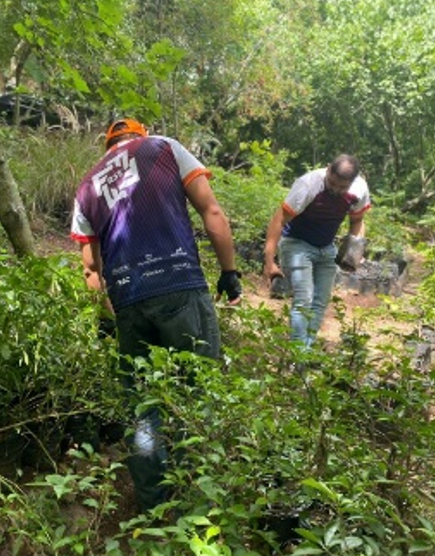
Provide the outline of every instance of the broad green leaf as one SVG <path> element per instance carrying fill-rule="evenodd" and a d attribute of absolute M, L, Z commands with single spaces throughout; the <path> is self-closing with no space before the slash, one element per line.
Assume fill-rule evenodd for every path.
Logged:
<path fill-rule="evenodd" d="M 213 527 L 209 527 L 206 532 L 206 538 L 208 542 L 211 538 L 212 538 L 220 534 L 221 532 L 221 528 L 217 526 L 211 526 Z"/>
<path fill-rule="evenodd" d="M 323 494 L 329 499 L 336 502 L 338 497 L 336 493 L 329 488 L 326 484 L 318 481 L 312 478 L 311 478 L 300 481 L 302 485 L 307 486 L 314 489 Z"/>
<path fill-rule="evenodd" d="M 414 554 L 423 552 L 427 554 L 428 553 L 432 550 L 433 550 L 435 545 L 422 542 L 418 542 L 412 541 L 410 545 L 408 550 L 409 554 Z"/>
<path fill-rule="evenodd" d="M 327 527 L 324 537 L 324 543 L 326 547 L 330 546 L 332 541 L 335 537 L 338 530 L 340 526 L 340 522 L 336 522 Z"/>

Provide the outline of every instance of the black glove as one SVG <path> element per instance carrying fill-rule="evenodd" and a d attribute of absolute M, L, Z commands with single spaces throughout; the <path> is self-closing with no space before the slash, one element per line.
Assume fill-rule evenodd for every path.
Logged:
<path fill-rule="evenodd" d="M 226 271 L 222 271 L 219 279 L 217 283 L 217 287 L 218 299 L 220 299 L 224 291 L 228 297 L 228 301 L 232 301 L 236 299 L 241 296 L 242 292 L 242 288 L 239 279 L 242 276 L 241 273 L 236 270 L 230 270 Z"/>
<path fill-rule="evenodd" d="M 103 339 L 108 337 L 115 338 L 116 336 L 116 322 L 113 318 L 101 317 L 100 316 L 98 326 L 98 338 Z"/>

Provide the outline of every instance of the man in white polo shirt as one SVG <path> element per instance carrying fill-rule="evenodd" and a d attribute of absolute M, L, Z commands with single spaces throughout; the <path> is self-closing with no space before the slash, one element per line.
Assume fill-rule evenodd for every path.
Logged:
<path fill-rule="evenodd" d="M 264 252 L 265 256 L 264 273 L 270 281 L 276 276 L 284 276 L 290 281 L 293 298 L 290 317 L 291 339 L 299 341 L 308 348 L 312 345 L 320 328 L 326 308 L 329 302 L 337 272 L 336 257 L 338 252 L 333 240 L 344 218 L 349 217 L 349 234 L 362 238 L 364 234 L 363 216 L 370 207 L 369 186 L 360 174 L 360 166 L 356 157 L 346 154 L 340 154 L 327 167 L 311 171 L 296 179 L 284 201 L 272 218 L 268 227 Z M 274 262 L 278 248 L 280 267 Z"/>

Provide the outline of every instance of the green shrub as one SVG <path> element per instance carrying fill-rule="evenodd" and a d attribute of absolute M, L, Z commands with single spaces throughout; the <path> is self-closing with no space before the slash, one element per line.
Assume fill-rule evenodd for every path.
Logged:
<path fill-rule="evenodd" d="M 30 257 L 18 261 L 3 253 L 0 259 L 0 363 L 2 370 L 0 377 L 0 428 L 39 421 L 58 414 L 66 415 L 85 407 L 102 412 L 108 407 L 114 409 L 113 398 L 116 389 L 115 362 L 107 350 L 111 347 L 97 339 L 97 309 L 85 289 L 81 273 L 77 268 L 77 261 L 72 257 L 61 255 L 46 258 Z"/>
<path fill-rule="evenodd" d="M 287 190 L 281 183 L 281 177 L 284 167 L 282 154 L 273 155 L 267 143 L 263 146 L 255 142 L 244 146 L 248 153 L 249 169 L 244 168 L 234 171 L 225 171 L 219 167 L 211 167 L 214 177 L 211 182 L 216 197 L 230 220 L 236 249 L 240 260 L 240 266 L 251 270 L 260 271 L 263 258 L 263 248 L 267 227 L 272 216 L 285 198 Z M 191 211 L 192 220 L 200 238 L 204 237 L 202 225 L 199 217 L 195 212 Z"/>
<path fill-rule="evenodd" d="M 408 231 L 396 209 L 391 209 L 385 206 L 375 206 L 368 212 L 366 219 L 366 235 L 368 240 L 367 255 L 370 260 L 377 260 L 396 261 L 401 260 L 405 257 L 407 249 L 410 243 L 410 235 Z"/>
<path fill-rule="evenodd" d="M 434 422 L 428 411 L 433 397 L 433 370 L 421 373 L 405 345 L 392 345 L 386 337 L 374 356 L 368 348 L 368 335 L 359 333 L 356 323 L 346 324 L 343 309 L 340 347 L 329 354 L 321 351 L 305 352 L 287 338 L 288 307 L 279 316 L 264 307 L 218 308 L 224 346 L 223 361 L 209 361 L 188 353 L 177 354 L 160 348 L 153 349 L 149 360 L 136 360 L 138 385 L 142 400 L 136 411 L 158 404 L 165 412 L 167 438 L 174 450 L 166 480 L 173 492 L 171 501 L 131 520 L 122 515 L 104 539 L 100 533 L 102 522 L 117 509 L 114 465 L 88 450 L 73 454 L 73 468 L 60 468 L 23 489 L 10 487 L 8 493 L 0 492 L 0 540 L 18 554 L 24 546 L 28 553 L 41 555 L 134 556 L 262 556 L 272 553 L 366 556 L 404 556 L 411 553 L 433 554 L 435 547 L 434 462 Z M 117 380 L 116 342 L 97 339 L 97 310 L 83 284 L 78 259 L 64 255 L 16 261 L 4 252 L 0 260 L 0 431 L 25 429 L 29 424 L 53 417 L 58 419 L 75 412 L 89 411 L 105 418 L 126 418 Z M 238 244 L 257 242 L 287 190 L 280 185 L 280 164 L 264 146 L 253 144 L 250 172 L 225 172 L 215 168 L 214 191 L 230 217 Z M 395 213 L 376 207 L 366 219 L 372 252 L 393 255 L 402 250 L 406 240 Z M 429 279 L 418 296 L 419 313 L 414 317 L 431 323 L 434 282 Z M 294 517 L 297 525 L 286 548 L 273 532 L 272 521 L 281 517 Z M 66 513 L 73 502 L 92 510 L 86 520 L 76 520 L 72 533 Z M 69 192 L 59 186 L 59 198 L 67 200 L 76 186 L 76 175 L 71 175 Z M 201 249 L 207 273 L 216 271 L 205 245 Z M 50 205 L 39 197 L 34 207 L 62 206 L 63 200 Z M 196 375 L 195 387 L 185 380 L 186 372 Z M 77 465 L 88 457 L 88 466 Z M 181 465 L 175 457 L 184 453 Z"/>

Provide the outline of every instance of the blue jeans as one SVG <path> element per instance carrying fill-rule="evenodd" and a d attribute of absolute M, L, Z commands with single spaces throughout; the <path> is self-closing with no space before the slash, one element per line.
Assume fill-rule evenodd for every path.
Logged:
<path fill-rule="evenodd" d="M 327 307 L 335 281 L 337 270 L 335 259 L 338 250 L 334 244 L 319 248 L 300 240 L 292 238 L 281 238 L 279 244 L 279 259 L 282 270 L 291 283 L 293 297 L 290 317 L 291 339 L 301 341 L 306 347 L 310 347 L 316 337 L 321 325 L 325 311 Z"/>

